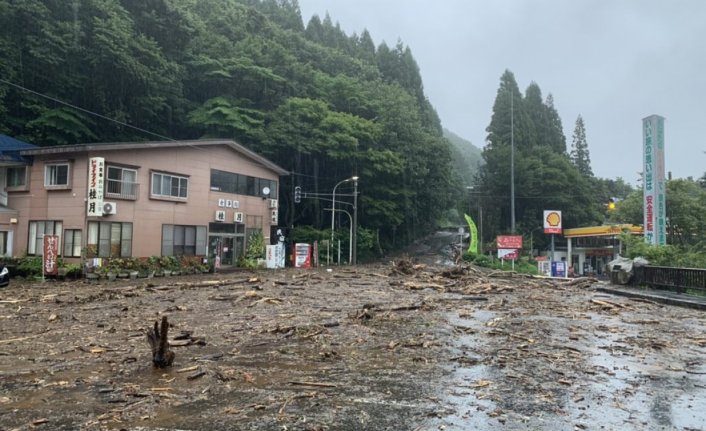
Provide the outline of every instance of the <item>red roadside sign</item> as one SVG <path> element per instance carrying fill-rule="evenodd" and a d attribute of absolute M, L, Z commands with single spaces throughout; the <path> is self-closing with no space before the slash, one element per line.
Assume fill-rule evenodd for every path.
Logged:
<path fill-rule="evenodd" d="M 522 243 L 523 237 L 520 235 L 506 235 L 504 236 L 497 236 L 496 241 L 498 249 L 522 249 Z"/>

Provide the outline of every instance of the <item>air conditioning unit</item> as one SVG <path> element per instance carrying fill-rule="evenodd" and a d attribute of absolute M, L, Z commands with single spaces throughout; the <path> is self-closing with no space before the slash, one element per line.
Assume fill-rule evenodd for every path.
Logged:
<path fill-rule="evenodd" d="M 117 206 L 115 202 L 104 202 L 103 204 L 102 211 L 103 215 L 113 215 L 117 213 Z"/>
<path fill-rule="evenodd" d="M 243 223 L 244 221 L 244 214 L 241 212 L 235 212 L 234 215 L 234 222 L 239 223 Z"/>
<path fill-rule="evenodd" d="M 225 211 L 216 211 L 215 214 L 215 220 L 218 221 L 222 222 L 225 221 Z"/>
<path fill-rule="evenodd" d="M 276 209 L 271 211 L 271 224 L 276 225 L 277 225 L 278 221 L 278 209 L 277 211 Z"/>
<path fill-rule="evenodd" d="M 269 207 L 270 209 L 274 209 L 278 207 L 278 203 L 277 199 L 270 199 L 269 202 Z"/>

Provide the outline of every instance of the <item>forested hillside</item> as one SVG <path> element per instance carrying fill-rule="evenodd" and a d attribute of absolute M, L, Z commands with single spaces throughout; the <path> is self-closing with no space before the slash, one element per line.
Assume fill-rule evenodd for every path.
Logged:
<path fill-rule="evenodd" d="M 451 147 L 443 135 L 439 118 L 425 95 L 419 69 L 409 47 L 399 42 L 396 46 L 376 45 L 368 31 L 347 36 L 328 16 L 322 20 L 315 15 L 305 26 L 296 0 L 0 0 L 0 132 L 42 146 L 92 142 L 188 139 L 207 137 L 231 138 L 260 153 L 292 172 L 291 178 L 283 178 L 279 192 L 281 203 L 280 224 L 325 227 L 327 202 L 306 198 L 311 193 L 330 193 L 336 182 L 353 175 L 359 175 L 361 235 L 378 234 L 382 245 L 405 243 L 430 229 L 454 201 L 451 196 L 461 188 L 451 169 Z M 306 199 L 295 205 L 292 201 L 292 189 L 300 185 Z"/>
<path fill-rule="evenodd" d="M 469 141 L 457 135 L 449 130 L 445 129 L 443 131 L 444 136 L 452 145 L 453 166 L 458 173 L 464 186 L 470 186 L 476 182 L 476 178 L 481 166 L 484 162 L 482 156 L 482 150 Z"/>

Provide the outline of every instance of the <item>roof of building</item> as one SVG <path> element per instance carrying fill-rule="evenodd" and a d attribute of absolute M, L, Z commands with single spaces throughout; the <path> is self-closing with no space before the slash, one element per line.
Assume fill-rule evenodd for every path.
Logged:
<path fill-rule="evenodd" d="M 223 139 L 205 139 L 199 140 L 159 141 L 133 142 L 93 143 L 84 144 L 42 147 L 37 147 L 20 151 L 22 155 L 40 155 L 103 151 L 116 150 L 132 150 L 150 148 L 198 147 L 218 145 L 224 145 L 229 147 L 238 153 L 253 160 L 280 175 L 289 175 L 288 171 L 262 156 L 231 140 Z"/>
<path fill-rule="evenodd" d="M 0 134 L 0 162 L 6 165 L 11 164 L 23 164 L 27 161 L 21 156 L 19 152 L 26 149 L 38 148 L 37 146 L 11 137 L 6 135 Z"/>
<path fill-rule="evenodd" d="M 584 237 L 607 236 L 614 236 L 623 233 L 629 233 L 639 235 L 643 234 L 643 227 L 630 224 L 617 224 L 615 225 L 606 225 L 568 229 L 564 229 L 563 234 L 565 238 Z"/>

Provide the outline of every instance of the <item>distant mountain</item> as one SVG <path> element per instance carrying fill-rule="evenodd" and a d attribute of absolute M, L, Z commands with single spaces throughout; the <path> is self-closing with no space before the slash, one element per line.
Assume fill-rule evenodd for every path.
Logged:
<path fill-rule="evenodd" d="M 475 176 L 478 172 L 480 166 L 484 164 L 482 157 L 482 150 L 467 140 L 444 128 L 443 133 L 444 137 L 452 144 L 452 149 L 453 165 L 459 176 L 464 182 L 467 185 L 473 184 Z"/>

